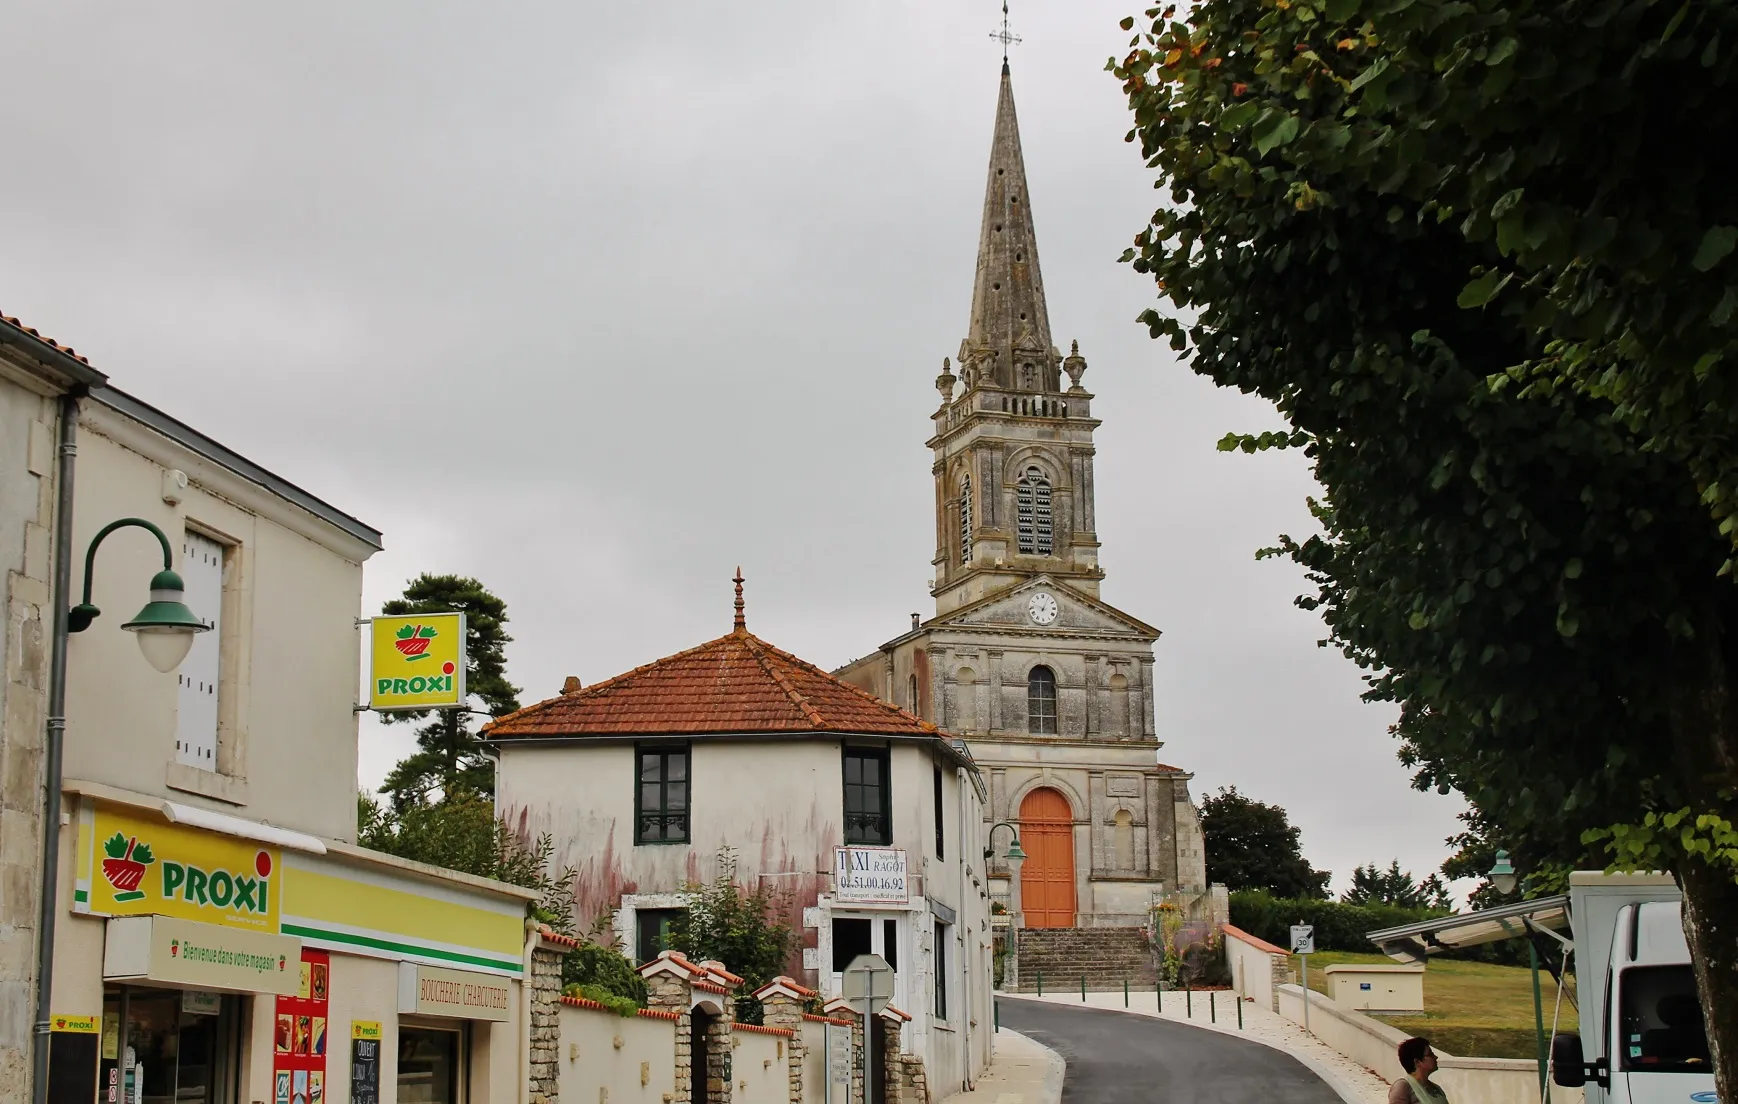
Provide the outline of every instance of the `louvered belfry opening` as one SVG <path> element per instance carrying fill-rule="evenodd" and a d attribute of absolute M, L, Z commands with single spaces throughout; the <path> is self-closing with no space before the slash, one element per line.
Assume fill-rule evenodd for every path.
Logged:
<path fill-rule="evenodd" d="M 1043 472 L 1035 466 L 1027 469 L 1017 487 L 1017 518 L 1018 546 L 1021 554 L 1048 556 L 1053 554 L 1053 518 L 1051 484 Z"/>

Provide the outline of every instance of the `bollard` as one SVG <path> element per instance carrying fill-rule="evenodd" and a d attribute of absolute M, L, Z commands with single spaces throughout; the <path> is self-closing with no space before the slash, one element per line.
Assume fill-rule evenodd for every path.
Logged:
<path fill-rule="evenodd" d="M 1042 970 L 1035 971 L 1036 977 L 1036 994 L 1039 998 L 1043 996 L 1042 975 Z"/>
<path fill-rule="evenodd" d="M 1080 989 L 1082 1002 L 1086 1001 L 1087 997 L 1086 980 L 1083 974 L 1080 979 Z"/>
<path fill-rule="evenodd" d="M 1243 1011 L 1242 1006 L 1243 1000 L 1240 996 L 1237 1001 L 1237 1017 L 1239 1030 L 1243 1030 Z"/>
<path fill-rule="evenodd" d="M 1186 992 L 1186 1018 L 1192 1019 L 1192 986 L 1186 982 L 1185 994 Z"/>
<path fill-rule="evenodd" d="M 1129 1008 L 1129 987 L 1126 975 L 1123 981 L 1123 989 L 1125 1001 L 1125 1008 Z"/>
<path fill-rule="evenodd" d="M 1210 991 L 1210 1022 L 1216 1024 L 1216 991 Z"/>
<path fill-rule="evenodd" d="M 999 1001 L 993 1001 L 993 1008 L 994 1014 L 993 1019 L 994 1023 L 993 1030 L 999 1033 L 999 1016 L 1000 1012 Z"/>

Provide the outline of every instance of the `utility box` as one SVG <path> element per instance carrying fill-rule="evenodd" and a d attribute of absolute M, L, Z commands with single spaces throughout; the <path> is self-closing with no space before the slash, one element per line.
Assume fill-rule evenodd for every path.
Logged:
<path fill-rule="evenodd" d="M 1337 964 L 1323 968 L 1329 997 L 1343 1006 L 1361 1011 L 1388 1012 L 1420 1012 L 1424 1011 L 1423 994 L 1424 965 L 1374 964 Z"/>

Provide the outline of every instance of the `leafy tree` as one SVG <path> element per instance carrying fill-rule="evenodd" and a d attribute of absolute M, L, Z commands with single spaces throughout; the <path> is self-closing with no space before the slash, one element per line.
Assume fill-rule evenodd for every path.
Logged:
<path fill-rule="evenodd" d="M 480 699 L 487 713 L 498 716 L 518 709 L 517 689 L 506 680 L 504 645 L 512 640 L 503 629 L 508 620 L 505 603 L 472 577 L 422 574 L 406 587 L 403 597 L 383 604 L 383 613 L 392 616 L 462 611 L 466 616 L 467 663 L 465 684 L 468 695 Z M 469 721 L 467 710 L 449 709 L 384 713 L 386 722 L 427 721 L 417 732 L 417 751 L 401 762 L 386 779 L 381 791 L 390 794 L 395 808 L 426 802 L 434 792 L 462 788 L 484 795 L 493 793 L 493 770 Z"/>
<path fill-rule="evenodd" d="M 1222 883 L 1232 891 L 1258 889 L 1283 898 L 1326 897 L 1330 872 L 1313 870 L 1301 852 L 1298 828 L 1290 824 L 1287 813 L 1281 806 L 1259 802 L 1242 794 L 1233 785 L 1205 798 L 1200 805 L 1208 881 Z"/>
<path fill-rule="evenodd" d="M 784 972 L 798 940 L 788 924 L 777 918 L 788 912 L 789 896 L 763 884 L 747 892 L 737 885 L 735 855 L 728 847 L 719 849 L 719 873 L 708 885 L 691 887 L 686 910 L 671 919 L 670 946 L 695 961 L 717 960 L 744 979 L 740 992 L 747 994 Z M 744 1022 L 761 1023 L 761 1003 L 749 996 L 737 997 L 737 1017 Z"/>
<path fill-rule="evenodd" d="M 1386 871 L 1371 863 L 1354 869 L 1351 887 L 1340 897 L 1344 903 L 1359 905 L 1376 903 L 1411 909 L 1449 910 L 1453 907 L 1446 886 L 1439 874 L 1432 874 L 1418 882 L 1394 860 Z"/>
<path fill-rule="evenodd" d="M 1564 839 L 1607 842 L 1617 864 L 1663 866 L 1678 875 L 1720 1094 L 1738 1096 L 1738 961 L 1729 932 L 1738 926 L 1738 655 L 1738 590 L 1719 574 L 1732 551 L 1730 516 L 1720 514 L 1712 474 L 1733 437 L 1705 431 L 1735 411 L 1721 357 L 1730 345 L 1732 188 L 1704 157 L 1706 135 L 1729 131 L 1734 5 L 1612 0 L 1295 0 L 1202 0 L 1182 24 L 1157 9 L 1114 71 L 1130 97 L 1134 139 L 1170 194 L 1126 255 L 1171 304 L 1142 318 L 1209 379 L 1271 400 L 1290 425 L 1278 432 L 1228 436 L 1222 449 L 1305 448 L 1324 493 L 1312 506 L 1322 532 L 1279 546 L 1307 569 L 1330 640 L 1369 672 L 1368 698 L 1399 704 L 1396 733 L 1417 785 L 1465 793 L 1489 838 L 1539 862 L 1567 856 Z"/>

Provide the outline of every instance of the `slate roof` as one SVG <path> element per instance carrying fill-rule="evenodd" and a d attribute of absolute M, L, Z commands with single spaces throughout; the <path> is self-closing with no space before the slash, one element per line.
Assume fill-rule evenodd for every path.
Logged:
<path fill-rule="evenodd" d="M 550 699 L 493 720 L 482 729 L 487 739 L 505 741 L 551 737 L 627 734 L 777 734 L 838 733 L 937 738 L 940 730 L 906 711 L 881 700 L 756 637 L 739 623 L 732 633 L 585 688 Z"/>

